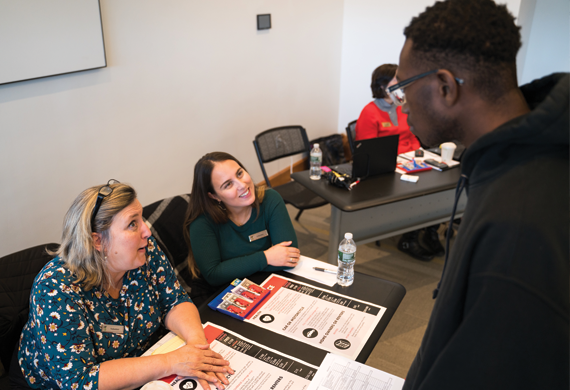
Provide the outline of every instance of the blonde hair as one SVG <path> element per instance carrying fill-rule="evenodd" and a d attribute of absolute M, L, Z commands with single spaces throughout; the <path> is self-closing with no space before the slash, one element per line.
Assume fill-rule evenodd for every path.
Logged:
<path fill-rule="evenodd" d="M 60 256 L 69 270 L 75 277 L 74 283 L 82 283 L 85 290 L 89 290 L 96 286 L 111 282 L 107 269 L 104 250 L 110 243 L 109 231 L 114 217 L 133 202 L 136 198 L 136 191 L 131 187 L 125 184 L 118 183 L 109 185 L 113 189 L 112 193 L 104 198 L 94 220 L 94 226 L 91 226 L 91 216 L 96 203 L 98 193 L 104 185 L 96 186 L 86 189 L 76 198 L 66 214 L 64 219 L 61 245 L 57 251 L 49 251 L 51 255 Z M 95 250 L 92 233 L 101 233 L 102 251 Z"/>

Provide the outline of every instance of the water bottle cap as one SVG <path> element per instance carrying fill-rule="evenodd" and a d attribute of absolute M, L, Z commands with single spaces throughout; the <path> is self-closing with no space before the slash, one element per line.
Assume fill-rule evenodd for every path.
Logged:
<path fill-rule="evenodd" d="M 313 146 L 314 148 L 318 148 L 319 147 L 319 143 L 315 143 Z"/>
<path fill-rule="evenodd" d="M 346 232 L 344 237 L 347 239 L 351 239 L 353 238 L 353 234 L 348 232 Z"/>

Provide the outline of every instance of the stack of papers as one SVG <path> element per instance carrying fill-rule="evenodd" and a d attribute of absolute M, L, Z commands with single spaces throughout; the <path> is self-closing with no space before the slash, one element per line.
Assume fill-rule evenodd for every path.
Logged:
<path fill-rule="evenodd" d="M 434 160 L 438 162 L 443 162 L 443 161 L 440 155 L 431 152 L 423 149 L 419 149 L 424 151 L 424 157 L 415 157 L 415 151 L 411 151 L 406 153 L 400 154 L 397 158 L 397 163 L 400 164 L 405 163 L 414 159 L 417 163 L 421 162 L 423 163 L 426 159 L 430 159 Z M 458 161 L 452 160 L 445 163 L 451 168 L 458 166 L 460 164 Z M 404 174 L 407 173 L 396 168 L 396 172 Z M 435 170 L 441 171 L 439 167 L 431 166 Z"/>

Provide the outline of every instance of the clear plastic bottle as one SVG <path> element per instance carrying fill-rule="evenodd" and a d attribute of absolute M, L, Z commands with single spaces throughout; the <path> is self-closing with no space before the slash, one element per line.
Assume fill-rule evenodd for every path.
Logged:
<path fill-rule="evenodd" d="M 350 286 L 354 280 L 354 270 L 356 247 L 352 233 L 346 232 L 344 238 L 339 245 L 338 254 L 338 262 L 337 283 L 341 286 Z"/>
<path fill-rule="evenodd" d="M 315 143 L 310 153 L 310 179 L 315 180 L 320 180 L 321 176 L 322 153 L 319 147 L 319 143 Z"/>

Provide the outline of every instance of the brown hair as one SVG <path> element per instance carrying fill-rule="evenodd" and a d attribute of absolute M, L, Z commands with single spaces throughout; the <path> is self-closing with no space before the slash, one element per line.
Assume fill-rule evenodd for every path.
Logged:
<path fill-rule="evenodd" d="M 383 64 L 375 69 L 372 75 L 371 86 L 372 93 L 373 97 L 378 99 L 387 97 L 385 90 L 390 81 L 394 78 L 397 70 L 397 65 L 393 64 Z"/>
<path fill-rule="evenodd" d="M 184 231 L 184 237 L 189 249 L 189 253 L 187 258 L 189 269 L 193 278 L 198 278 L 199 274 L 199 270 L 196 265 L 191 244 L 189 230 L 191 223 L 202 214 L 209 216 L 215 224 L 225 224 L 230 220 L 226 209 L 219 204 L 216 200 L 209 197 L 208 193 L 215 193 L 211 180 L 212 174 L 215 164 L 230 160 L 234 161 L 243 169 L 247 172 L 245 168 L 236 158 L 229 154 L 224 152 L 212 152 L 203 156 L 195 165 L 192 189 L 190 198 L 183 227 Z M 259 208 L 263 200 L 265 192 L 265 187 L 259 187 L 255 186 L 255 200 L 252 205 L 256 210 L 256 219 L 259 214 Z"/>

